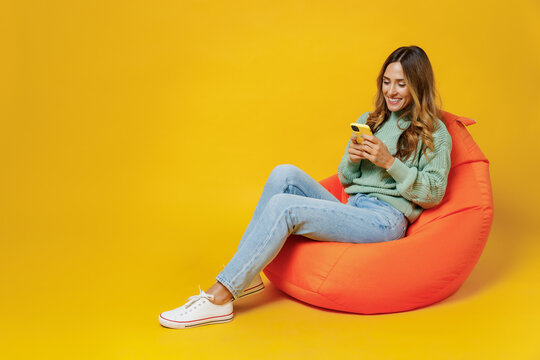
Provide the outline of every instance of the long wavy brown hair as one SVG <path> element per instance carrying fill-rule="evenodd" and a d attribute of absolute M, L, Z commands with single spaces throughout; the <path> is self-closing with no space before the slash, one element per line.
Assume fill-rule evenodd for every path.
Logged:
<path fill-rule="evenodd" d="M 411 101 L 401 112 L 400 118 L 408 118 L 411 122 L 409 127 L 399 137 L 395 156 L 402 160 L 406 160 L 414 153 L 416 155 L 419 139 L 422 139 L 422 152 L 428 158 L 428 151 L 434 151 L 433 134 L 438 124 L 437 119 L 441 117 L 440 108 L 441 100 L 436 90 L 432 66 L 426 54 L 418 45 L 399 48 L 392 52 L 383 65 L 377 78 L 377 92 L 375 100 L 375 109 L 369 116 L 366 122 L 374 134 L 390 116 L 391 112 L 387 107 L 382 88 L 383 76 L 389 63 L 399 62 L 403 69 L 405 82 L 411 94 Z"/>

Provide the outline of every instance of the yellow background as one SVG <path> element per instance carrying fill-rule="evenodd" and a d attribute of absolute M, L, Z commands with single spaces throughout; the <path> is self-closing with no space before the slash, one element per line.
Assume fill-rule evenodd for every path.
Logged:
<path fill-rule="evenodd" d="M 0 358 L 142 359 L 177 358 L 343 359 L 540 359 L 540 282 L 538 214 L 538 173 L 540 54 L 539 1 L 427 1 L 12 1 L 0 4 L 0 34 L 3 54 L 0 58 Z M 490 160 L 495 203 L 495 220 L 487 246 L 474 272 L 455 295 L 429 308 L 398 314 L 363 316 L 322 310 L 291 300 L 267 282 L 266 292 L 237 304 L 234 322 L 182 331 L 160 328 L 156 315 L 180 305 L 200 287 L 206 288 L 232 255 L 253 210 L 267 175 L 276 164 L 293 163 L 318 179 L 334 174 L 350 133 L 347 124 L 372 107 L 376 76 L 385 58 L 398 46 L 414 44 L 423 47 L 431 59 L 445 110 L 477 120 L 469 130 Z"/>

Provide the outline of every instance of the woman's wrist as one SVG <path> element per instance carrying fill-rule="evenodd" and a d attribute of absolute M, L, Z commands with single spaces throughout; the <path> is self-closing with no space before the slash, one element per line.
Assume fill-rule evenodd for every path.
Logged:
<path fill-rule="evenodd" d="M 386 170 L 388 170 L 393 164 L 395 160 L 394 156 L 393 158 L 392 156 L 389 161 L 387 163 L 385 167 Z"/>

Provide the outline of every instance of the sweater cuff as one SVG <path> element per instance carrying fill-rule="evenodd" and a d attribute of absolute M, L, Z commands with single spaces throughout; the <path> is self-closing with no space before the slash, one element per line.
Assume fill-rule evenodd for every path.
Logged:
<path fill-rule="evenodd" d="M 349 156 L 347 155 L 344 162 L 345 167 L 350 171 L 357 171 L 359 170 L 361 161 L 355 162 L 353 162 L 351 161 Z"/>
<path fill-rule="evenodd" d="M 360 162 L 361 161 L 354 163 L 356 162 L 352 162 L 349 157 L 347 157 L 346 162 L 345 162 L 348 167 L 353 168 L 359 168 Z"/>
<path fill-rule="evenodd" d="M 396 157 L 391 167 L 386 170 L 394 179 L 398 183 L 404 182 L 410 170 L 410 168 L 397 158 Z"/>

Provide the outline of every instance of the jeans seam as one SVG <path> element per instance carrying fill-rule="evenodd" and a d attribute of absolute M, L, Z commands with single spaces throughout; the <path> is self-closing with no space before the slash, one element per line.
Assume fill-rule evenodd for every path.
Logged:
<path fill-rule="evenodd" d="M 238 276 L 238 274 L 245 273 L 245 270 L 250 267 L 261 254 L 269 242 L 270 237 L 271 238 L 270 234 L 274 234 L 273 233 L 278 225 L 279 222 L 276 222 L 267 235 L 264 242 L 259 246 L 257 247 L 257 251 L 255 255 L 245 264 L 237 274 L 231 281 L 232 283 Z M 286 208 L 281 212 L 286 212 L 290 208 Z"/>
<path fill-rule="evenodd" d="M 288 178 L 286 178 L 285 181 L 286 186 L 284 189 L 284 190 L 289 188 L 292 187 L 298 189 L 302 194 L 302 196 L 307 197 L 308 197 L 305 191 L 299 187 L 299 186 L 295 184 L 290 182 Z M 288 193 L 291 194 L 290 189 Z M 292 194 L 295 195 L 297 194 Z M 283 193 L 285 193 L 284 191 Z"/>
<path fill-rule="evenodd" d="M 236 293 L 236 291 L 228 281 L 221 276 L 221 274 L 217 274 L 219 275 L 215 279 L 219 282 L 229 290 L 233 296 L 233 299 L 237 299 L 239 295 L 239 293 Z"/>

